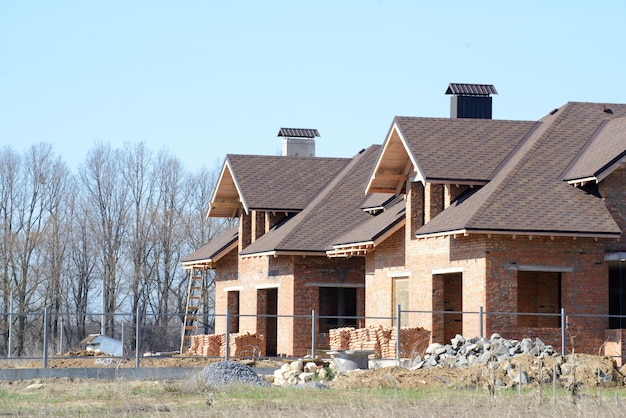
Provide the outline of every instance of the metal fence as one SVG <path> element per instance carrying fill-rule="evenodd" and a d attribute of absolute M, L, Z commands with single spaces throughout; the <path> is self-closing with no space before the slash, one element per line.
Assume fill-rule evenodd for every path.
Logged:
<path fill-rule="evenodd" d="M 135 357 L 135 367 L 140 367 L 140 359 L 145 352 L 173 352 L 179 349 L 181 338 L 183 313 L 163 314 L 142 314 L 139 310 L 134 313 L 103 314 L 99 313 L 80 314 L 74 313 L 50 313 L 47 308 L 44 312 L 0 314 L 0 331 L 6 338 L 0 339 L 0 359 L 5 360 L 30 359 L 43 361 L 43 367 L 47 369 L 49 356 L 66 355 L 76 352 L 75 357 L 81 357 L 80 350 L 85 349 L 79 343 L 87 336 L 93 334 L 104 334 L 122 342 L 122 357 Z M 311 342 L 311 354 L 320 350 L 318 324 L 322 320 L 335 320 L 340 323 L 351 321 L 362 324 L 368 321 L 387 321 L 391 325 L 403 328 L 402 318 L 405 314 L 448 315 L 462 315 L 464 323 L 475 321 L 475 327 L 478 331 L 478 337 L 484 337 L 484 324 L 487 317 L 509 318 L 512 324 L 517 317 L 553 318 L 552 324 L 559 324 L 548 328 L 529 328 L 539 333 L 547 331 L 553 338 L 559 336 L 562 356 L 576 349 L 576 332 L 583 336 L 588 331 L 598 332 L 598 329 L 574 328 L 575 323 L 569 322 L 577 319 L 609 321 L 609 318 L 626 318 L 626 316 L 568 314 L 564 308 L 559 313 L 485 312 L 481 306 L 479 311 L 426 311 L 404 310 L 398 305 L 394 316 L 386 317 L 344 316 L 321 316 L 314 310 L 308 315 L 256 315 L 232 314 L 227 310 L 225 314 L 216 314 L 211 317 L 211 321 L 225 321 L 224 324 L 230 324 L 233 317 L 259 317 L 276 318 L 285 317 L 306 319 L 310 322 Z M 225 360 L 229 360 L 230 346 L 230 334 L 226 332 L 226 351 Z M 396 351 L 396 360 L 400 361 L 401 351 L 401 340 L 398 333 Z M 103 327 L 104 318 L 113 316 L 113 327 Z M 204 324 L 206 329 L 212 329 L 212 324 Z M 76 317 L 81 317 L 84 321 L 77 322 Z M 522 332 L 513 327 L 511 332 Z M 526 335 L 519 335 L 514 338 L 524 338 Z"/>

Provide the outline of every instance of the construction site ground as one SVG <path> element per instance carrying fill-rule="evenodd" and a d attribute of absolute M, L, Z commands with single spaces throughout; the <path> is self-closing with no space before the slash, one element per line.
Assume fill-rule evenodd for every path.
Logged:
<path fill-rule="evenodd" d="M 358 370 L 340 374 L 332 383 L 334 389 L 371 389 L 384 387 L 411 388 L 442 386 L 461 388 L 486 388 L 498 379 L 510 382 L 505 376 L 507 372 L 502 368 L 490 368 L 483 364 L 478 364 L 462 368 L 435 367 L 415 370 L 399 367 L 387 367 L 371 370 Z M 619 369 L 613 360 L 606 357 L 583 354 L 576 354 L 573 373 L 560 382 L 563 387 L 576 381 L 587 388 L 600 387 L 622 387 L 624 383 L 624 373 L 626 369 Z M 48 368 L 135 368 L 135 358 L 113 358 L 106 356 L 80 356 L 83 352 L 48 358 Z M 511 363 L 518 371 L 520 366 L 529 376 L 532 385 L 549 384 L 554 364 L 558 357 L 547 357 L 540 362 L 538 358 L 530 355 L 520 355 L 513 358 Z M 201 369 L 213 362 L 223 361 L 218 358 L 171 356 L 169 357 L 142 357 L 139 364 L 143 368 L 172 368 Z M 0 364 L 0 368 L 43 368 L 43 360 L 2 360 Z M 251 366 L 268 370 L 279 368 L 286 360 L 240 360 Z M 598 370 L 612 373 L 613 377 L 609 383 L 599 381 Z"/>

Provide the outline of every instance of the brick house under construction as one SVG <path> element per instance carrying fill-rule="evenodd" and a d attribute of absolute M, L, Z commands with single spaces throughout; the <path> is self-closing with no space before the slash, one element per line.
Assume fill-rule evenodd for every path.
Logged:
<path fill-rule="evenodd" d="M 319 321 L 319 332 L 341 325 L 392 325 L 397 303 L 411 311 L 402 316 L 402 324 L 427 328 L 433 342 L 447 343 L 453 335 L 477 336 L 481 325 L 474 313 L 484 308 L 482 327 L 486 335 L 497 331 L 507 338 L 538 337 L 560 348 L 559 316 L 513 315 L 509 312 L 557 314 L 564 308 L 568 313 L 568 333 L 577 351 L 596 353 L 611 348 L 610 355 L 623 356 L 620 313 L 626 314 L 626 288 L 621 271 L 626 255 L 626 174 L 626 105 L 569 102 L 537 121 L 491 120 L 491 95 L 497 91 L 490 85 L 450 84 L 447 93 L 452 95 L 451 118 L 396 117 L 382 146 L 371 146 L 350 159 L 277 156 L 227 156 L 207 216 L 239 217 L 239 227 L 185 258 L 183 266 L 216 269 L 216 312 L 223 313 L 227 306 L 241 314 L 309 315 L 314 308 L 321 315 L 368 316 L 368 320 Z M 309 319 L 244 316 L 230 326 L 231 331 L 264 334 L 267 354 L 302 355 L 310 344 Z M 216 333 L 225 332 L 225 324 L 217 323 Z M 310 141 L 312 132 L 297 131 Z"/>

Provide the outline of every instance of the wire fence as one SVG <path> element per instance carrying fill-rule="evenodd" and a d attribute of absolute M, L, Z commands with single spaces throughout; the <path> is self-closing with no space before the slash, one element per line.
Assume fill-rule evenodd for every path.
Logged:
<path fill-rule="evenodd" d="M 327 333 L 320 332 L 320 324 L 331 323 L 357 327 L 388 325 L 402 329 L 405 325 L 420 324 L 419 316 L 430 316 L 433 329 L 438 320 L 449 337 L 471 329 L 472 336 L 485 337 L 485 324 L 490 323 L 489 330 L 498 329 L 504 337 L 518 339 L 538 337 L 555 347 L 563 356 L 574 351 L 606 355 L 608 344 L 614 344 L 611 356 L 622 358 L 622 336 L 626 341 L 626 330 L 608 328 L 610 321 L 620 324 L 626 316 L 608 315 L 568 314 L 564 308 L 559 313 L 485 312 L 482 307 L 477 311 L 429 311 L 403 310 L 399 304 L 393 317 L 341 316 L 320 315 L 314 309 L 310 315 L 255 315 L 233 314 L 228 310 L 223 314 L 214 314 L 205 318 L 197 332 L 201 334 L 212 334 L 216 322 L 223 321 L 224 329 L 231 329 L 234 318 L 252 317 L 261 318 L 292 318 L 307 321 L 309 331 L 301 327 L 297 332 L 310 332 L 310 352 L 315 353 L 321 349 L 327 349 Z M 168 355 L 177 354 L 181 344 L 184 313 L 159 314 L 127 313 L 106 314 L 98 313 L 52 313 L 47 309 L 42 312 L 24 313 L 0 313 L 0 333 L 7 338 L 0 338 L 0 360 L 42 360 L 44 369 L 48 367 L 48 359 L 52 356 L 84 356 L 85 340 L 90 336 L 104 335 L 118 342 L 120 351 L 113 356 L 135 359 L 135 367 L 140 367 L 140 359 L 146 355 Z M 399 332 L 396 340 L 395 359 L 399 361 L 402 354 L 402 341 Z M 226 347 L 224 358 L 228 360 L 230 356 L 230 333 L 225 333 Z"/>

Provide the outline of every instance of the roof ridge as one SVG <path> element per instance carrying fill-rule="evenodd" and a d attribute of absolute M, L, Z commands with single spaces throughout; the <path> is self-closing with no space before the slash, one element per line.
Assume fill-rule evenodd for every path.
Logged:
<path fill-rule="evenodd" d="M 479 206 L 468 220 L 466 227 L 471 227 L 489 207 L 496 199 L 506 186 L 517 174 L 555 129 L 571 110 L 572 106 L 568 102 L 560 111 L 548 116 L 554 116 L 553 121 L 543 120 L 538 123 L 520 143 L 507 158 L 505 163 L 494 172 L 494 176 L 492 180 L 480 190 L 484 190 L 487 195 Z"/>

